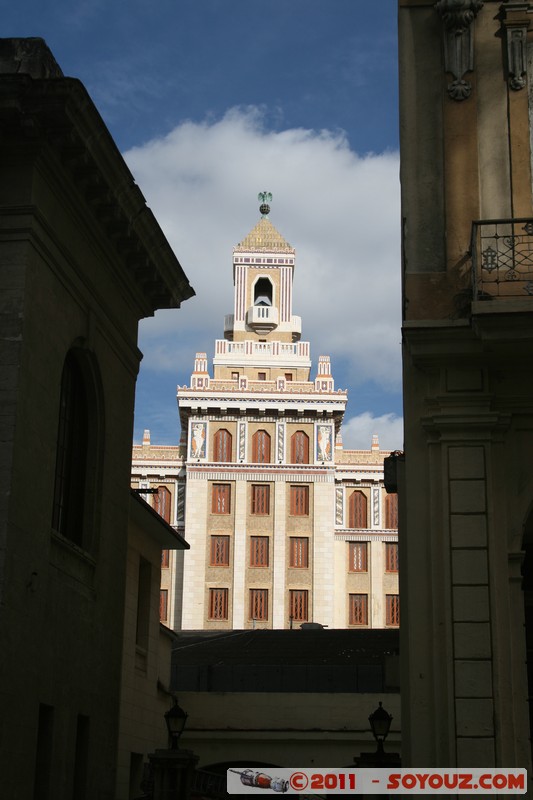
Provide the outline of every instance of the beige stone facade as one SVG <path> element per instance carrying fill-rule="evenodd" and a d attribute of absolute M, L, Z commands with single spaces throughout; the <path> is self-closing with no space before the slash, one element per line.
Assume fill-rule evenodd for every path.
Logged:
<path fill-rule="evenodd" d="M 177 387 L 183 438 L 178 448 L 152 446 L 148 431 L 142 444 L 133 447 L 132 486 L 157 492 L 145 496 L 156 505 L 165 486 L 171 489 L 170 522 L 187 537 L 191 549 L 163 574 L 174 597 L 167 624 L 176 629 L 290 628 L 310 621 L 334 628 L 398 626 L 399 618 L 396 498 L 387 497 L 383 484 L 383 458 L 376 436 L 368 451 L 343 450 L 340 430 L 347 401 L 347 391 L 336 390 L 329 357 L 321 355 L 313 378 L 309 342 L 301 341 L 301 321 L 292 311 L 295 252 L 265 215 L 233 252 L 234 314 L 225 316 L 225 338 L 216 341 L 212 376 L 206 353 L 197 353 L 189 387 Z"/>
<path fill-rule="evenodd" d="M 405 462 L 399 462 L 402 627 L 401 636 L 404 763 L 409 766 L 531 767 L 531 720 L 528 700 L 532 695 L 531 543 L 533 490 L 530 450 L 533 442 L 533 385 L 531 367 L 533 353 L 531 129 L 532 7 L 531 3 L 402 1 L 399 5 L 402 211 L 403 220 Z"/>

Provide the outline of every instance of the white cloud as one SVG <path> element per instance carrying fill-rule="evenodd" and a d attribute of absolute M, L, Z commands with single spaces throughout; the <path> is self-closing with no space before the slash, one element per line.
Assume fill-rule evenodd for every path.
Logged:
<path fill-rule="evenodd" d="M 384 450 L 392 450 L 403 449 L 403 419 L 391 413 L 375 417 L 370 412 L 365 412 L 344 421 L 342 428 L 343 449 L 370 449 L 373 435 L 378 433 L 380 448 Z"/>
<path fill-rule="evenodd" d="M 145 354 L 143 369 L 173 369 L 178 383 L 188 383 L 196 350 L 205 350 L 212 358 L 215 338 L 222 338 L 224 315 L 233 312 L 232 248 L 247 235 L 259 218 L 257 192 L 262 189 L 274 193 L 270 221 L 297 250 L 293 313 L 302 317 L 302 338 L 311 341 L 313 364 L 322 353 L 331 355 L 338 388 L 348 388 L 362 381 L 373 381 L 387 392 L 400 390 L 400 278 L 398 153 L 360 156 L 351 151 L 343 133 L 297 129 L 274 132 L 264 129 L 261 111 L 254 107 L 229 111 L 221 120 L 202 123 L 184 122 L 166 136 L 130 150 L 124 156 L 198 295 L 176 312 L 161 312 L 143 323 L 140 346 Z M 346 376 L 335 373 L 335 356 L 347 366 Z"/>

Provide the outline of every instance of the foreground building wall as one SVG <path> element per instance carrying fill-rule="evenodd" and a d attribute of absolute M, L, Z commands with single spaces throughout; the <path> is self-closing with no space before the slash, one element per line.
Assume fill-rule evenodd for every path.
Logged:
<path fill-rule="evenodd" d="M 530 118 L 531 4 L 469 1 L 462 3 L 399 0 L 402 212 L 403 216 L 405 469 L 400 487 L 400 538 L 402 625 L 403 764 L 417 766 L 531 766 L 528 671 L 531 643 L 531 516 L 533 485 L 530 454 L 533 443 L 533 292 Z"/>
<path fill-rule="evenodd" d="M 65 78 L 42 40 L 31 40 L 0 40 L 0 107 L 2 180 L 0 184 L 0 293 L 2 297 L 0 336 L 2 443 L 0 519 L 0 769 L 4 796 L 31 798 L 114 798 L 119 716 L 128 523 L 130 508 L 129 476 L 135 382 L 141 355 L 137 347 L 137 322 L 160 307 L 176 307 L 193 292 L 85 89 L 77 80 Z"/>

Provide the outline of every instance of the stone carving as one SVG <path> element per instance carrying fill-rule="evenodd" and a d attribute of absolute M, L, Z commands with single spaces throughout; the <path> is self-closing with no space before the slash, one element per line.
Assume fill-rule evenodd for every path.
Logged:
<path fill-rule="evenodd" d="M 246 431 L 246 423 L 242 421 L 239 425 L 239 458 L 240 462 L 244 462 L 245 458 Z"/>
<path fill-rule="evenodd" d="M 283 464 L 284 458 L 284 453 L 285 441 L 284 443 L 285 435 L 285 424 L 278 424 L 277 429 L 277 454 L 278 462 Z"/>
<path fill-rule="evenodd" d="M 527 64 L 526 44 L 529 21 L 525 21 L 516 25 L 510 24 L 507 20 L 505 24 L 507 47 L 507 55 L 508 77 L 509 85 L 512 90 L 517 91 L 522 89 L 526 86 Z"/>
<path fill-rule="evenodd" d="M 380 491 L 378 487 L 372 487 L 372 509 L 373 527 L 377 528 L 380 527 Z"/>
<path fill-rule="evenodd" d="M 445 70 L 453 75 L 454 80 L 447 86 L 448 94 L 453 100 L 460 101 L 467 99 L 471 93 L 471 83 L 464 78 L 465 74 L 474 70 L 474 59 L 473 38 L 471 26 L 475 18 L 483 5 L 483 0 L 440 0 L 434 5 L 440 15 L 444 26 L 444 44 Z"/>
<path fill-rule="evenodd" d="M 335 525 L 343 527 L 343 496 L 344 495 L 342 487 L 336 487 L 335 494 Z"/>

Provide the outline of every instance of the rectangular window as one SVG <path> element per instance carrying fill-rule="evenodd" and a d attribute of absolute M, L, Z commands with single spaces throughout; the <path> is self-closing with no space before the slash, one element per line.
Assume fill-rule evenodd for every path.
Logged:
<path fill-rule="evenodd" d="M 349 542 L 349 572 L 366 572 L 368 568 L 367 565 L 367 542 Z"/>
<path fill-rule="evenodd" d="M 285 380 L 288 381 L 292 381 L 293 377 L 292 373 L 285 373 Z"/>
<path fill-rule="evenodd" d="M 164 548 L 161 552 L 161 567 L 164 568 L 169 568 L 169 550 Z"/>
<path fill-rule="evenodd" d="M 261 381 L 266 381 L 266 373 L 264 372 L 259 372 L 258 375 L 258 380 Z"/>
<path fill-rule="evenodd" d="M 228 620 L 228 588 L 216 588 L 209 590 L 209 619 L 218 620 Z"/>
<path fill-rule="evenodd" d="M 290 608 L 290 618 L 294 621 L 308 621 L 308 590 L 292 590 L 289 592 Z"/>
<path fill-rule="evenodd" d="M 306 537 L 290 537 L 290 559 L 289 566 L 295 568 L 308 568 L 308 561 L 309 539 Z"/>
<path fill-rule="evenodd" d="M 268 567 L 269 563 L 269 537 L 265 536 L 251 536 L 250 541 L 250 566 L 255 567 Z"/>
<path fill-rule="evenodd" d="M 398 543 L 385 543 L 386 567 L 386 572 L 398 572 L 399 566 L 399 562 Z"/>
<path fill-rule="evenodd" d="M 239 376 L 239 372 L 232 372 L 231 374 L 232 380 L 238 380 Z"/>
<path fill-rule="evenodd" d="M 368 625 L 368 594 L 349 594 L 349 625 Z"/>
<path fill-rule="evenodd" d="M 211 535 L 210 560 L 210 566 L 229 566 L 229 536 Z"/>
<path fill-rule="evenodd" d="M 268 589 L 250 589 L 250 619 L 255 620 L 268 620 Z"/>
<path fill-rule="evenodd" d="M 160 589 L 160 598 L 159 615 L 160 621 L 165 622 L 168 618 L 168 590 L 164 589 Z"/>
<path fill-rule="evenodd" d="M 294 516 L 309 516 L 309 486 L 290 486 L 290 514 Z"/>
<path fill-rule="evenodd" d="M 212 487 L 212 513 L 217 514 L 230 514 L 230 484 L 221 484 L 215 483 Z"/>
<path fill-rule="evenodd" d="M 252 502 L 251 513 L 257 515 L 268 515 L 270 512 L 269 504 L 270 498 L 270 485 L 252 485 Z"/>
<path fill-rule="evenodd" d="M 399 626 L 400 622 L 400 614 L 399 595 L 386 595 L 386 625 L 391 626 Z"/>

